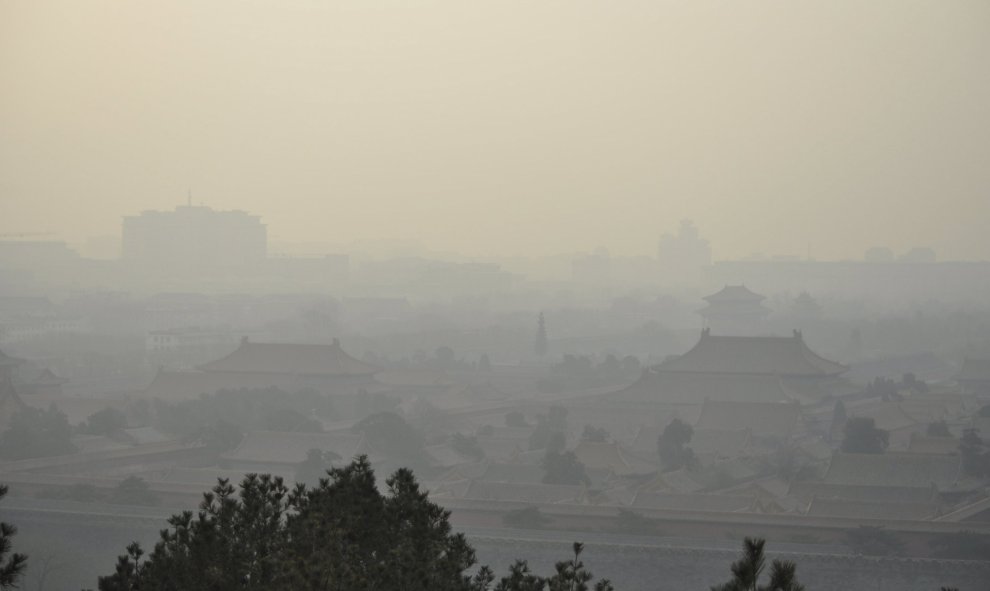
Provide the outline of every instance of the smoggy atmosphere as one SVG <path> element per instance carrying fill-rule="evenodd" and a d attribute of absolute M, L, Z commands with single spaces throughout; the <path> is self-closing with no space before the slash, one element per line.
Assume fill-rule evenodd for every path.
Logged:
<path fill-rule="evenodd" d="M 471 255 L 554 254 L 605 247 L 622 255 L 650 254 L 659 229 L 688 217 L 708 229 L 718 258 L 740 258 L 757 253 L 851 260 L 878 244 L 899 251 L 926 245 L 950 260 L 990 259 L 990 244 L 981 224 L 990 214 L 986 188 L 990 182 L 990 6 L 981 1 L 938 2 L 712 3 L 497 2 L 475 7 L 461 2 L 179 1 L 160 3 L 7 0 L 0 7 L 0 130 L 1 232 L 50 232 L 73 243 L 119 235 L 119 217 L 192 200 L 220 209 L 242 209 L 265 217 L 273 240 L 345 243 L 401 239 L 434 251 Z"/>
<path fill-rule="evenodd" d="M 0 0 L 0 591 L 291 591 L 990 591 L 990 4 L 984 1 L 728 2 L 205 0 Z"/>

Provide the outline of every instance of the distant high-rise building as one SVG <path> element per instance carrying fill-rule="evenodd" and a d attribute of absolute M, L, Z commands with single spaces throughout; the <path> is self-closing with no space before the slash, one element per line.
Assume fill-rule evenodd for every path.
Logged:
<path fill-rule="evenodd" d="M 218 211 L 206 206 L 177 206 L 174 211 L 145 211 L 135 216 L 126 216 L 123 221 L 122 258 L 128 262 L 152 265 L 171 270 L 213 269 L 245 267 L 262 263 L 267 255 L 267 230 L 260 218 L 242 211 Z"/>
<path fill-rule="evenodd" d="M 682 220 L 677 236 L 665 233 L 660 239 L 658 247 L 658 261 L 662 275 L 668 283 L 695 285 L 702 279 L 702 270 L 712 264 L 712 254 L 709 241 L 700 237 L 697 227 L 689 220 Z"/>

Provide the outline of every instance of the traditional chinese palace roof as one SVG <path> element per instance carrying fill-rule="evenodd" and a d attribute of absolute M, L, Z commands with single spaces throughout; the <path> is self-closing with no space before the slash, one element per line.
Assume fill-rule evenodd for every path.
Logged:
<path fill-rule="evenodd" d="M 767 298 L 750 290 L 744 285 L 726 285 L 723 289 L 716 293 L 703 298 L 706 301 L 710 303 L 733 302 L 748 302 L 759 303 Z"/>
<path fill-rule="evenodd" d="M 819 356 L 807 347 L 800 332 L 795 330 L 793 337 L 714 336 L 706 328 L 697 344 L 685 354 L 662 363 L 655 369 L 665 372 L 677 372 L 754 375 L 773 375 L 791 377 L 824 377 L 835 376 L 845 372 L 847 367 Z"/>
<path fill-rule="evenodd" d="M 281 374 L 288 375 L 333 377 L 370 376 L 380 369 L 353 357 L 344 351 L 336 339 L 331 345 L 312 344 L 255 343 L 244 340 L 239 348 L 226 357 L 205 364 L 199 368 L 207 372 Z"/>

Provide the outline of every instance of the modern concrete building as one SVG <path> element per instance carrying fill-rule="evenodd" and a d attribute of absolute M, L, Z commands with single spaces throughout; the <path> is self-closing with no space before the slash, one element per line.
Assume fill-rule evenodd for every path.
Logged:
<path fill-rule="evenodd" d="M 263 263 L 267 255 L 267 229 L 259 217 L 240 211 L 218 211 L 206 206 L 185 205 L 176 207 L 174 211 L 145 211 L 138 215 L 124 217 L 122 232 L 122 257 L 125 262 L 155 266 L 159 270 L 188 271 L 242 268 Z"/>

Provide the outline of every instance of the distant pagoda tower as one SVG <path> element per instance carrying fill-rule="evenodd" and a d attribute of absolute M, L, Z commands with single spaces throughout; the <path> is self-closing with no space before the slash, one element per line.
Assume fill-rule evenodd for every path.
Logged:
<path fill-rule="evenodd" d="M 772 310 L 762 304 L 766 297 L 753 292 L 743 285 L 726 285 L 721 291 L 703 298 L 709 304 L 698 312 L 704 319 L 707 328 L 714 328 L 719 334 L 728 335 L 747 335 L 759 332 L 763 322 Z"/>

